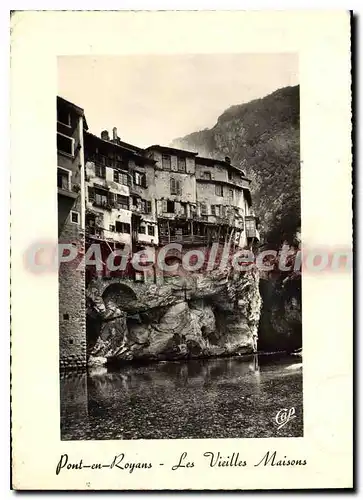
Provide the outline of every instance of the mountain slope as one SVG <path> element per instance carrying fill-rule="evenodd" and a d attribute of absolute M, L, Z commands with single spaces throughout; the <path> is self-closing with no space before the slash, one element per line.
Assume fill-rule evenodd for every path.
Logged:
<path fill-rule="evenodd" d="M 213 128 L 193 133 L 173 141 L 172 146 L 198 151 L 200 155 L 223 159 L 227 155 L 231 157 L 232 163 L 242 168 L 252 180 L 253 202 L 256 214 L 260 217 L 262 231 L 268 244 L 278 247 L 285 240 L 292 243 L 300 229 L 300 176 L 299 115 L 299 86 L 280 89 L 263 98 L 254 100 L 248 103 L 230 107 L 221 115 Z"/>

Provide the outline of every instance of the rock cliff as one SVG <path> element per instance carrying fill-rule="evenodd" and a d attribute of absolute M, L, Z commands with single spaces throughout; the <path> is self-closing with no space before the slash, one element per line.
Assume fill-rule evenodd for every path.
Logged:
<path fill-rule="evenodd" d="M 201 156 L 223 159 L 229 155 L 233 164 L 243 169 L 252 181 L 252 196 L 255 213 L 260 219 L 260 231 L 263 238 L 264 246 L 261 250 L 279 249 L 285 244 L 295 247 L 299 247 L 300 231 L 300 126 L 299 86 L 281 88 L 265 97 L 246 103 L 232 106 L 223 112 L 213 127 L 174 140 L 171 145 L 199 152 Z M 261 290 L 263 302 L 259 334 L 259 349 L 273 351 L 301 347 L 301 276 L 291 276 L 285 271 L 271 278 L 271 282 L 263 280 Z M 286 286 L 286 278 L 292 285 Z"/>
<path fill-rule="evenodd" d="M 171 146 L 197 151 L 200 156 L 206 156 L 223 160 L 226 155 L 230 157 L 233 164 L 240 167 L 252 181 L 252 195 L 254 208 L 261 221 L 261 229 L 268 244 L 278 247 L 285 241 L 292 244 L 300 228 L 300 145 L 299 86 L 281 88 L 265 97 L 246 103 L 232 106 L 223 112 L 212 128 L 192 133 L 184 137 L 175 139 Z"/>
<path fill-rule="evenodd" d="M 176 276 L 163 285 L 129 283 L 121 279 L 108 285 L 107 278 L 95 280 L 89 285 L 87 293 L 87 336 L 89 364 L 102 364 L 124 360 L 169 360 L 250 353 L 255 351 L 260 313 L 261 301 L 259 290 L 259 278 L 256 270 L 245 272 L 226 272 L 214 271 L 206 275 L 194 274 L 181 278 Z"/>

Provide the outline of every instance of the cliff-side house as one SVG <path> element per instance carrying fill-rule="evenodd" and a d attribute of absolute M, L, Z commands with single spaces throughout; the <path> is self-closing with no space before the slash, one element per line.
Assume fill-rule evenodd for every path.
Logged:
<path fill-rule="evenodd" d="M 65 262 L 60 264 L 58 276 L 59 284 L 59 321 L 60 367 L 78 367 L 86 365 L 86 328 L 85 305 L 85 269 L 80 267 L 85 244 L 85 216 L 84 139 L 84 135 L 88 129 L 83 109 L 62 98 L 57 97 L 57 126 L 56 130 L 57 148 L 58 241 L 76 247 L 78 256 L 74 262 Z"/>

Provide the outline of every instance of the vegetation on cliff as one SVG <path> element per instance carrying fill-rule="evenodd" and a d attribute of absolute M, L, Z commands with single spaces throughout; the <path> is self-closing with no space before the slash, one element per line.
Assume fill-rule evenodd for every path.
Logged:
<path fill-rule="evenodd" d="M 213 128 L 193 133 L 173 141 L 174 146 L 196 151 L 201 155 L 223 159 L 226 155 L 230 156 L 233 164 L 242 168 L 252 180 L 253 203 L 256 214 L 260 217 L 261 227 L 265 241 L 271 247 L 279 247 L 284 240 L 291 244 L 295 242 L 296 234 L 300 232 L 300 193 L 299 86 L 280 89 L 263 98 L 254 100 L 248 103 L 232 106 L 221 115 Z"/>
<path fill-rule="evenodd" d="M 173 141 L 174 146 L 196 151 L 201 155 L 221 159 L 229 155 L 233 164 L 241 168 L 252 181 L 252 196 L 255 213 L 260 219 L 260 226 L 265 248 L 272 249 L 280 249 L 284 243 L 298 247 L 301 222 L 300 213 L 300 149 L 299 86 L 280 89 L 265 97 L 247 103 L 232 106 L 221 115 L 213 128 L 193 133 Z M 269 278 L 261 280 L 260 290 L 263 301 L 259 332 L 259 350 L 292 350 L 301 346 L 301 277 L 299 273 L 275 272 Z"/>

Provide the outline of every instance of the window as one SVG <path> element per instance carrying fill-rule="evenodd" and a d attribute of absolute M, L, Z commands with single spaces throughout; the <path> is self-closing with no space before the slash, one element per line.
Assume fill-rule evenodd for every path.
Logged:
<path fill-rule="evenodd" d="M 103 165 L 97 163 L 95 166 L 95 175 L 98 177 L 102 178 L 106 178 L 106 167 Z"/>
<path fill-rule="evenodd" d="M 129 178 L 127 174 L 119 172 L 118 174 L 119 179 L 118 182 L 123 185 L 129 185 Z"/>
<path fill-rule="evenodd" d="M 215 192 L 216 196 L 221 196 L 222 198 L 223 194 L 223 189 L 222 185 L 217 184 L 215 187 Z"/>
<path fill-rule="evenodd" d="M 109 225 L 109 229 L 111 232 L 115 232 L 115 225 Z"/>
<path fill-rule="evenodd" d="M 116 232 L 130 234 L 130 224 L 117 221 L 115 221 L 115 228 Z"/>
<path fill-rule="evenodd" d="M 202 203 L 201 206 L 201 215 L 207 215 L 207 207 L 205 203 Z"/>
<path fill-rule="evenodd" d="M 148 227 L 148 235 L 153 236 L 155 235 L 155 230 L 154 226 L 150 225 Z"/>
<path fill-rule="evenodd" d="M 71 211 L 71 222 L 75 224 L 79 224 L 79 213 L 74 211 Z"/>
<path fill-rule="evenodd" d="M 233 180 L 233 173 L 232 171 L 228 171 L 228 180 L 231 181 Z"/>
<path fill-rule="evenodd" d="M 118 184 L 119 180 L 119 172 L 117 170 L 113 170 L 113 176 L 114 182 L 117 182 Z"/>
<path fill-rule="evenodd" d="M 58 132 L 57 133 L 57 148 L 59 152 L 65 153 L 71 156 L 74 156 L 74 139 Z"/>
<path fill-rule="evenodd" d="M 171 178 L 170 181 L 170 191 L 172 195 L 181 195 L 182 191 L 181 189 L 181 185 L 180 181 L 173 178 Z"/>
<path fill-rule="evenodd" d="M 135 171 L 133 175 L 134 180 L 134 184 L 142 187 L 146 187 L 146 178 L 145 174 Z"/>
<path fill-rule="evenodd" d="M 246 231 L 254 231 L 256 229 L 255 220 L 253 219 L 246 219 L 245 221 L 245 225 Z"/>
<path fill-rule="evenodd" d="M 162 155 L 162 168 L 165 170 L 171 170 L 171 159 L 170 155 Z"/>
<path fill-rule="evenodd" d="M 88 187 L 88 201 L 93 202 L 91 201 L 95 201 L 95 190 L 92 186 Z"/>
<path fill-rule="evenodd" d="M 142 175 L 138 172 L 134 172 L 134 182 L 136 185 L 140 185 L 141 187 L 142 183 Z"/>
<path fill-rule="evenodd" d="M 118 195 L 117 193 L 117 203 L 119 207 L 119 208 L 127 210 L 129 209 L 129 198 L 126 196 Z"/>
<path fill-rule="evenodd" d="M 187 159 L 178 157 L 177 159 L 178 171 L 181 172 L 185 172 L 186 170 L 186 160 Z"/>
<path fill-rule="evenodd" d="M 94 203 L 100 206 L 104 206 L 108 204 L 108 199 L 107 192 L 102 190 L 96 189 L 94 189 Z"/>
<path fill-rule="evenodd" d="M 207 171 L 203 171 L 205 172 L 202 172 L 202 178 L 203 178 L 207 180 L 211 180 L 211 173 Z"/>
<path fill-rule="evenodd" d="M 186 215 L 187 213 L 187 205 L 186 203 L 182 203 L 180 204 L 181 210 L 182 215 Z"/>
<path fill-rule="evenodd" d="M 151 201 L 146 201 L 145 209 L 145 213 L 151 213 L 152 211 L 152 206 Z"/>
<path fill-rule="evenodd" d="M 66 313 L 64 314 L 63 315 L 63 319 L 67 321 L 69 320 L 69 315 L 70 314 Z"/>
<path fill-rule="evenodd" d="M 57 170 L 57 187 L 66 190 L 70 190 L 70 177 L 71 173 L 70 171 L 59 168 Z"/>
<path fill-rule="evenodd" d="M 146 234 L 146 227 L 144 226 L 140 226 L 139 229 L 139 233 L 142 234 Z"/>
<path fill-rule="evenodd" d="M 232 201 L 233 199 L 234 192 L 233 189 L 230 189 L 229 192 L 229 196 Z"/>
<path fill-rule="evenodd" d="M 58 108 L 57 111 L 57 121 L 60 123 L 69 127 L 71 126 L 71 118 L 70 114 L 67 110 Z"/>
<path fill-rule="evenodd" d="M 172 201 L 167 201 L 166 208 L 167 213 L 174 213 L 175 211 L 175 203 Z"/>
<path fill-rule="evenodd" d="M 216 205 L 211 205 L 211 214 L 215 216 L 216 214 Z"/>

